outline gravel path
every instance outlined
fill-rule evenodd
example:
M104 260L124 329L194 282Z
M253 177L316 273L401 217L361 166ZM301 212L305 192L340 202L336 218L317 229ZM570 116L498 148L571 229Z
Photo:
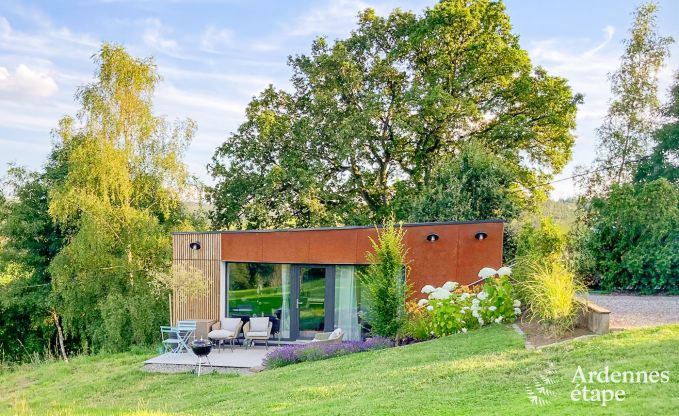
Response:
M589 296L590 301L610 311L610 325L611 329L617 329L642 327L674 323L679 323L679 296L643 296L623 295L609 294L611 295L591 294Z
M182 373L193 372L196 366L167 364L146 364L142 367L142 371L150 372L171 373ZM201 370L201 374L208 374L213 372L220 373L229 373L245 375L250 375L256 372L246 368L239 368L217 367L204 366Z

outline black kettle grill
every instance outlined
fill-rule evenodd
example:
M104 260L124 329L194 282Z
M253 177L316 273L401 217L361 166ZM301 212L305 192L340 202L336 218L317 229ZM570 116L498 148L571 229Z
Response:
M192 342L190 346L193 352L197 356L196 368L196 372L199 377L201 373L201 368L204 363L202 358L204 357L208 365L212 366L209 360L208 356L212 349L212 343L208 340L200 339Z

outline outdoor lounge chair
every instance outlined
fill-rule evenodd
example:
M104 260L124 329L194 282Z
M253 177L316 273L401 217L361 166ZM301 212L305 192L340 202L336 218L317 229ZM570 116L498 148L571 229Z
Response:
M316 334L314 338L310 343L321 344L325 344L338 343L343 341L344 332L340 327L331 332L324 332Z
M268 349L268 341L270 337L272 328L272 323L268 317L252 317L243 327L243 331L246 343L246 347L249 342L254 343L255 340L265 341L266 348Z
M208 335L209 339L217 341L221 352L221 347L224 341L229 341L232 352L234 348L234 342L238 337L243 326L243 321L239 318L221 318L218 322L213 325Z

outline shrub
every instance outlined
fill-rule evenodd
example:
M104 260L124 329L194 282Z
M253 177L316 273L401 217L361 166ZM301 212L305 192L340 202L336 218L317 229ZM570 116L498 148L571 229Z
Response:
M577 281L573 273L569 271L558 260L550 263L543 262L532 264L530 272L525 280L519 283L526 298L527 306L533 317L537 319L552 335L559 336L572 328L576 321L580 306L576 299L577 294L586 288Z
M400 327L396 337L397 341L399 345L431 339L432 337L430 330L431 318L424 307L420 307L415 301L411 301L406 304L406 318Z
M567 240L565 235L550 217L545 217L540 220L540 225L536 227L529 223L524 224L518 235L516 254L513 269L513 277L516 282L522 282L529 278L534 271L535 266L541 264L547 264L562 261ZM524 285L517 285L516 289L517 297L526 303L528 300L528 296L524 291Z
M372 240L373 251L367 254L368 265L364 271L358 274L361 283L365 291L368 308L368 312L365 317L372 334L385 337L394 337L405 318L405 312L404 307L409 288L406 278L408 268L405 262L406 250L403 241L405 230L390 220L378 233L377 241Z
M513 289L509 279L510 269L505 267L497 271L486 267L479 273L479 277L488 277L481 290L477 293L472 292L468 287L460 287L456 282L446 282L443 286L436 288L428 284L422 288L422 292L428 295L428 299L421 299L418 304L427 310L430 316L429 328L431 333L438 337L444 336L477 328L492 323L511 323L521 313L519 301L514 299Z
M679 292L679 210L679 189L665 179L659 179L646 183L618 185L613 187L607 198L593 199L589 222L589 232L584 241L585 247L593 261L594 268L600 275L602 288L636 290L646 293L651 293L660 291Z
M269 352L264 359L263 366L268 369L276 368L305 361L315 361L354 353L387 348L395 346L393 341L387 338L381 337L376 337L361 341L349 341L327 344L314 344L316 343L287 345Z
M536 227L529 223L524 224L518 235L517 242L516 253L513 277L519 281L525 279L531 270L531 265L543 261L551 261L561 258L566 244L566 236L553 221L550 217L541 218L540 225Z
M522 211L531 201L523 192L516 192L517 172L499 156L479 143L471 142L464 145L458 155L446 157L436 163L427 182L416 195L408 195L407 200L413 200L409 220L417 222L478 220L502 218L509 221L518 217Z

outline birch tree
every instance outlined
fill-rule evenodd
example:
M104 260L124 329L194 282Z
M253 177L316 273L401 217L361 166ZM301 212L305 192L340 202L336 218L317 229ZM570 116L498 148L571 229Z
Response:
M601 127L597 131L597 155L593 170L597 172L587 179L588 188L593 195L603 193L612 184L618 184L630 181L636 169L636 162L647 155L652 144L653 133L659 127L661 106L658 96L658 74L669 54L669 46L674 40L670 37L665 37L658 34L656 22L657 6L654 2L640 5L634 15L634 22L628 39L624 41L625 51L621 58L620 67L610 77L612 98L608 112Z
M50 191L49 213L56 222L73 230L64 247L50 264L56 308L62 318L65 334L81 339L86 348L121 349L132 343L149 343L166 316L167 309L162 297L155 296L150 285L151 273L165 268L169 260L171 245L169 231L181 228L185 218L180 201L180 192L189 177L181 157L194 133L195 123L189 119L172 124L153 114L152 96L159 79L153 60L132 58L121 46L105 44L94 58L97 69L94 82L79 89L75 95L81 107L76 117L63 117L55 134L63 147L69 148L66 179Z

